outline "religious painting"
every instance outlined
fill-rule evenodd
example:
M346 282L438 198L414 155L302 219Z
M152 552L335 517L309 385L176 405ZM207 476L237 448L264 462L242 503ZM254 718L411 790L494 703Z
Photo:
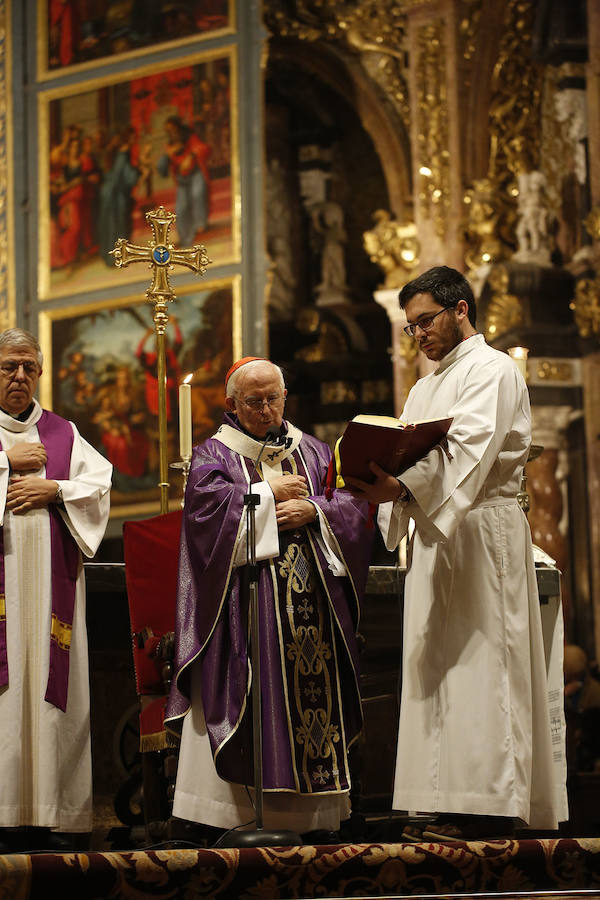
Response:
M119 237L146 247L153 236L144 216L161 205L177 216L168 238L178 248L204 245L214 266L239 261L239 222L236 77L233 48L178 62L177 67L158 66L106 79L45 92L40 95L39 226L39 265L38 294L41 299L82 294L142 279L139 265L117 271L111 253Z
M137 296L111 301L40 312L40 340L44 356L44 370L40 384L40 403L75 423L82 436L113 464L112 516L159 512L159 423L156 340L151 303ZM166 335L167 403L167 456L169 463L169 495L175 505L182 499L182 469L170 467L180 460L179 385L191 374L192 438L195 445L213 434L220 423L224 408L224 377L234 359L241 355L241 306L239 277L178 289L175 302L169 305L169 319Z
M38 69L40 79L61 75L75 67L77 71L120 58L183 45L207 38L214 38L234 31L234 0L115 0L38 0Z

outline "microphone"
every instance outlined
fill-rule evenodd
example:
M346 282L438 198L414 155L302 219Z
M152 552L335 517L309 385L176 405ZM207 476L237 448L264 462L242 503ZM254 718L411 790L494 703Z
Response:
M248 477L248 491L251 492L251 480L252 476L256 471L266 446L268 443L272 443L280 438L280 430L278 427L272 426L267 431L264 439L262 443L258 454L253 464L253 468Z

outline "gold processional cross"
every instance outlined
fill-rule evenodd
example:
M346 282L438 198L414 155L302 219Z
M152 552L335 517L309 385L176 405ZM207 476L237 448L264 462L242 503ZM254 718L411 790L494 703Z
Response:
M170 285L168 273L176 264L184 266L203 276L211 262L203 245L197 245L188 249L176 249L168 240L169 229L176 219L176 215L161 206L156 210L146 213L146 220L153 230L153 240L145 246L129 243L126 238L119 238L110 254L114 256L115 265L120 268L136 262L147 262L152 270L152 286L145 291L146 300L154 305L153 315L157 346L157 375L158 381L160 504L161 513L168 513L168 494L169 490L167 446L166 361L165 336L169 319L168 303L177 299Z

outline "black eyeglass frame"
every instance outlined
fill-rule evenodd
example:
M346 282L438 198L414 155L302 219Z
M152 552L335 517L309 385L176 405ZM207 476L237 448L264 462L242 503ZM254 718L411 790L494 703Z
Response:
M417 328L418 328L427 333L431 328L436 317L449 310L457 308L458 303L449 306L443 307L440 311L431 316L425 316L419 321L404 326L404 332L410 337L415 337Z

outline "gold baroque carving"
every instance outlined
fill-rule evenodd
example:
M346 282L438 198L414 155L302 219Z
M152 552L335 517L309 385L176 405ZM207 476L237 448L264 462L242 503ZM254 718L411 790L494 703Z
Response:
M529 62L531 54L534 5L524 0L509 0L506 8L503 33L492 79L492 96L489 110L491 141L490 147L489 176L502 179L508 170L514 174L539 168L539 143L538 139L542 75L541 66Z
M491 341L496 339L503 334L524 324L524 318L522 306L518 296L508 293L509 279L508 272L504 266L495 266L488 277L488 283L492 291L492 296L487 306L485 320L485 333L486 339Z
M584 225L589 235L596 241L600 240L600 206L597 206L592 209L584 220Z
M460 7L459 36L461 43L463 59L468 62L472 59L475 53L477 32L480 19L482 0L462 0Z
M583 278L576 282L575 299L569 306L574 312L575 321L580 335L584 338L594 337L600 340L600 277L595 279Z
M445 72L445 51L443 23L441 18L421 26L418 32L416 44L416 109L419 174L417 184L418 203L422 214L433 221L436 232L440 237L445 237L450 197L449 191L450 171L448 145L448 120Z
M405 8L408 4L390 0L361 0L360 4L347 0L299 0L264 0L264 12L265 22L271 33L311 43L316 41L339 42L361 55L364 68L395 105L405 125L409 125L410 115L407 83L405 73Z
M466 191L463 199L466 208L465 247L465 260L470 270L474 270L484 265L489 265L501 256L501 245L496 235L499 213L496 205L494 185L489 178L475 180L472 187Z
M483 0L460 0L457 5L458 25L458 40L457 76L463 84L463 96L467 97L471 90L473 79L477 77L477 69L474 69L473 63L476 52L478 33L480 26L481 10Z
M480 192L483 186L489 198L485 201L494 212L481 219L467 208L467 239L471 246L470 268L476 268L478 256L482 257L481 244L486 243L483 253L491 258L480 261L489 263L506 258L514 253L518 190L516 181L518 174L539 169L539 129L541 105L542 67L531 61L531 52L534 5L524 0L507 0L497 60L492 75L489 114L490 148L487 178L474 183L464 196L468 204L471 199L470 194Z
M567 362L557 362L546 360L540 360L536 368L536 376L540 381L569 383L574 381L573 370L572 364Z
M388 211L379 209L373 215L376 224L374 228L363 233L364 246L372 262L378 265L385 273L384 288L401 288L409 279L412 272L419 263L420 246L417 236L417 229L415 223L411 222L402 224L393 219Z

